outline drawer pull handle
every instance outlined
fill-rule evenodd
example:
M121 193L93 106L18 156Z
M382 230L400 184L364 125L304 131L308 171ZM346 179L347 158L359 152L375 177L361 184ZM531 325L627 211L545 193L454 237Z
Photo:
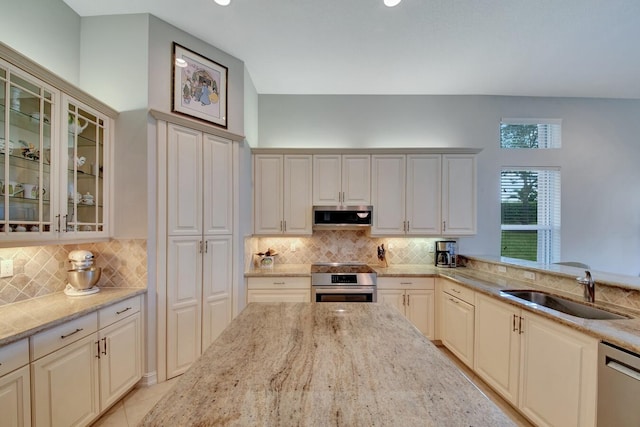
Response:
M274 285L283 285L286 283L284 282L273 282Z
M73 335L77 333L82 331L83 329L84 328L79 328L74 331L66 335L61 335L61 339L64 339Z
M450 301L456 303L454 304L459 304L459 303L456 299L450 298L449 299Z
M117 313L115 314L119 315L127 311L132 309L132 307L128 307L123 310L115 312Z
M453 288L451 288L452 291L459 294L460 292L461 294L461 291L457 289Z
M414 283L410 282L400 282L401 285L411 285Z

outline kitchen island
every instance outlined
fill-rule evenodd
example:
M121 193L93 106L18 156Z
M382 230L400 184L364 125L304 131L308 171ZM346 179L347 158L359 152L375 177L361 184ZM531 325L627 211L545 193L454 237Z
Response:
M252 303L241 313L144 418L140 426L202 426L225 425L248 426L286 426L297 425L320 426L500 426L513 425L510 419L484 395L430 342L396 310L383 304L331 303L318 304L300 303Z

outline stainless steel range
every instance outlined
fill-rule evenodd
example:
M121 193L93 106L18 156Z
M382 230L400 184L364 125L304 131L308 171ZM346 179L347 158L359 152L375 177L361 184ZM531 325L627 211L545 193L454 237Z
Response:
M312 302L377 302L376 284L377 278L376 272L370 267L363 263L349 262L351 263L324 263L312 264L311 269Z

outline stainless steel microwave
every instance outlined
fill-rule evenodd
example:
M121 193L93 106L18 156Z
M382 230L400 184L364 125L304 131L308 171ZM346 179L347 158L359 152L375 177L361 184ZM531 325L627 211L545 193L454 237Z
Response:
M371 206L313 206L313 228L319 229L368 227L372 225L373 210Z

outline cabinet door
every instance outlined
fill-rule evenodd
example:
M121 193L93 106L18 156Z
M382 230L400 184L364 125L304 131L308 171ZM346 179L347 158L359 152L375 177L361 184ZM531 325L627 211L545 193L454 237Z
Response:
M223 234L233 234L233 218L232 214L233 202L233 145L232 141L207 134L203 134L203 185L204 197L203 201L204 209L204 235Z
M406 313L409 320L429 339L434 339L435 325L435 319L434 315L435 307L435 292L432 290L406 290Z
M333 206L340 205L342 200L342 155L334 154L327 155L323 154L321 155L313 155L313 205L324 205Z
M373 223L371 231L373 235L395 235L404 234L406 230L405 211L405 155L373 155L371 159L372 166L371 193L372 204L374 208Z
M406 189L406 208L407 234L420 235L441 235L441 229L441 155L407 155Z
M60 94L53 88L1 61L0 62L0 143L0 237L4 240L24 241L29 240L56 239L57 223L54 219L57 209L56 199L51 195L58 187L59 158L57 148L59 144L60 119L58 113ZM27 231L23 233L12 233L12 231Z
M202 133L191 129L169 124L168 130L167 153L168 164L167 169L167 199L168 235L187 235L202 236L203 189L202 166Z
M103 329L99 333L100 365L100 406L103 410L117 401L140 380L142 374L141 333L141 318L138 312Z
M283 155L254 155L254 234L281 234L283 230Z
M597 364L597 340L546 319L527 313L523 324L521 365L520 410L538 426L595 426Z
M518 393L520 357L520 335L519 331L520 311L509 304L502 303L492 298L477 294L476 298L475 311L475 372L513 405L518 405Z
M312 234L312 155L284 155L284 205L283 209L284 219L284 230L285 234Z
M442 155L443 179L442 206L443 223L442 228L443 234L452 236L471 235L476 233L477 192L476 173L476 155Z
M444 293L442 295L442 314L443 318L442 333L442 341L445 346L464 363L471 368L473 368L474 322L474 307L466 302Z
M233 267L232 256L232 236L212 236L206 238L203 268L202 348L203 352L219 335L232 320L232 305L231 301L232 287L232 271Z
M247 296L247 303L258 302L310 302L310 290L304 289L280 290L279 289L269 290L249 290Z
M9 427L27 427L31 425L30 377L29 366L27 365L1 377L0 378L0 414L2 414L2 425Z
M351 206L371 205L371 155L342 155L342 204Z
M390 305L396 308L400 312L405 316L405 311L406 297L404 289L377 289L377 298L378 302Z
M92 334L65 347L31 363L33 386L33 419L36 426L58 426L62 427L86 425L99 414L99 390L97 344L97 334Z
M108 184L109 180L110 144L111 120L79 102L64 95L64 107L63 120L66 126L62 129L66 146L62 148L63 156L60 162L64 169L61 195L65 201L66 210L62 209L65 238L77 238L89 233L108 234L110 191Z
M167 378L171 378L184 372L201 354L201 326L202 286L202 268L201 237L186 237L176 236L168 238L167 276Z

